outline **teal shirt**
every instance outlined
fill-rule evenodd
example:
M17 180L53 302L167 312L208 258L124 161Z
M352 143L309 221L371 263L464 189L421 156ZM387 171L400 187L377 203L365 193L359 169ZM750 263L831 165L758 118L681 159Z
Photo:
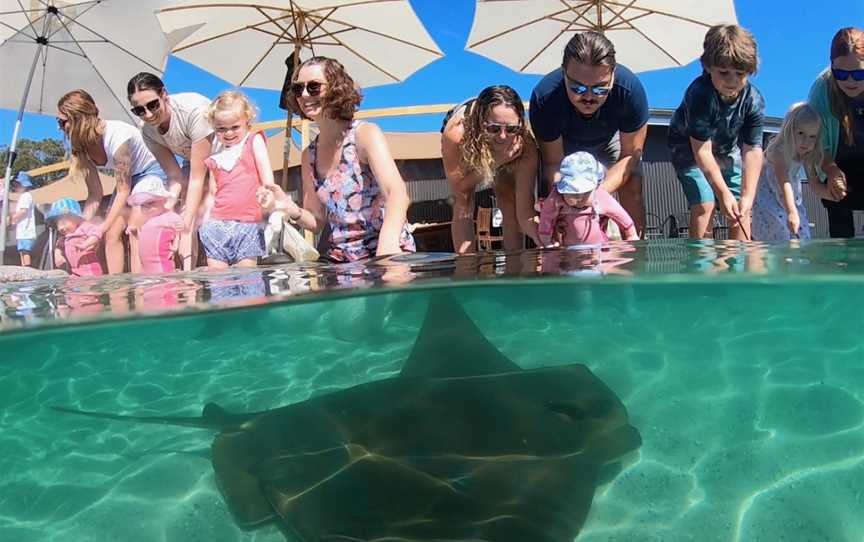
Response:
M809 104L818 112L821 118L823 126L821 138L822 147L832 158L836 158L839 145L840 133L840 121L834 115L831 108L829 89L828 85L829 79L832 77L830 69L825 69L819 76L811 87L808 99Z

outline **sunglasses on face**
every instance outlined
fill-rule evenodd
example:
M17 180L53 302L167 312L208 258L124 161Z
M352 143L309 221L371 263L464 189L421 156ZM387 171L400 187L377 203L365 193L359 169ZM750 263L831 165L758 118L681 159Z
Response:
M522 131L522 126L519 124L505 124L488 122L483 125L485 133L491 136L496 136L500 134L502 130L509 136L514 135L519 135Z
M565 74L565 81L570 91L577 95L582 96L589 92L596 97L604 97L608 95L611 90L611 82L600 85L591 86L572 80Z
M855 81L864 81L864 69L852 70L845 70L836 68L832 68L832 74L835 79L841 81L847 81L850 77Z
M143 106L135 106L130 109L132 113L139 117L142 117L146 111L153 113L159 109L161 104L160 99L157 98L147 103Z
M298 98L302 96L304 90L309 94L307 95L314 97L320 94L324 83L317 81L310 81L305 83L301 82L293 83L291 86L291 90L294 96Z
M56 120L57 120L58 127L61 131L65 131L66 127L70 120L66 119L62 119L58 117Z

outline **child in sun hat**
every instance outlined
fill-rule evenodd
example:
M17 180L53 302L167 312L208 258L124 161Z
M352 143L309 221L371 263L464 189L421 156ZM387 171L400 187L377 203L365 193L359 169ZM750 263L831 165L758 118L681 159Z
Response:
M104 274L99 252L99 246L102 241L102 232L99 226L88 221L84 220L79 203L71 198L63 198L53 203L45 218L48 225L56 228L60 236L63 260L67 262L71 274L78 276L100 276Z
M29 266L31 262L31 254L36 237L35 208L32 196L29 192L33 185L30 176L24 172L19 172L12 182L12 188L18 195L18 200L14 212L10 217L10 225L16 226L16 234L17 248L22 266Z
M562 245L601 244L610 241L605 229L610 219L617 224L625 240L637 240L638 236L633 220L623 208L609 193L599 186L605 177L605 168L592 154L580 150L565 157L562 161L559 173L555 177L555 183L551 193L542 203L538 233L541 242L547 247Z
M186 228L182 216L168 209L173 203L173 195L165 187L161 178L156 176L148 176L139 181L134 187L128 200L129 205L140 207L145 222L138 230L138 247L141 264L141 271L145 273L156 273L171 272L176 269L174 258L178 248L179 234Z

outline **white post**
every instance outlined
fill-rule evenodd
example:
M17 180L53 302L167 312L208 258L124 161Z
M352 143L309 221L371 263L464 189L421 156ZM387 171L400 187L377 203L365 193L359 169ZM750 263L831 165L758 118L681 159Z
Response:
M6 244L6 233L9 214L9 194L12 168L16 155L16 149L26 103L37 63L42 50L43 44L40 43L35 54L22 99L13 133L5 172L4 185L4 191L2 205L2 219L0 219L0 265L4 263Z

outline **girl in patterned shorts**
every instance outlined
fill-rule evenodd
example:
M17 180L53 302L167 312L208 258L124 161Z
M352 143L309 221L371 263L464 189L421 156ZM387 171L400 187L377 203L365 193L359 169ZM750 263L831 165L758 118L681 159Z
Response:
M199 228L199 235L207 257L208 269L224 269L231 265L242 267L253 267L257 265L257 257L266 255L262 210L255 194L261 186L267 187L274 185L273 174L267 152L265 139L262 133L249 131L255 118L255 111L247 96L235 91L224 91L210 105L208 116L219 144L219 149L204 161L210 172L210 193L214 195L210 219Z

